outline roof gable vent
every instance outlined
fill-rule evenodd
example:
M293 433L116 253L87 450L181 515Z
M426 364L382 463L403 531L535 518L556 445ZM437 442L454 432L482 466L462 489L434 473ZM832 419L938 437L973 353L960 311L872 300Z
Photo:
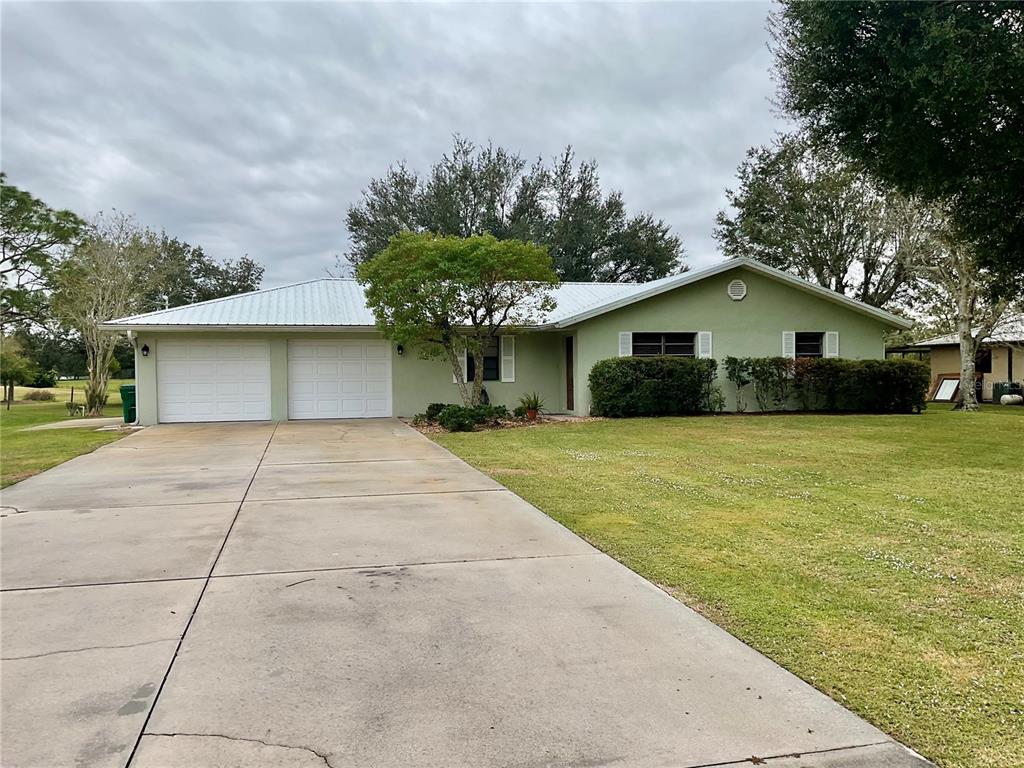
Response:
M730 282L727 287L727 293L730 298L735 301L741 301L747 294L747 285L741 280L737 279Z

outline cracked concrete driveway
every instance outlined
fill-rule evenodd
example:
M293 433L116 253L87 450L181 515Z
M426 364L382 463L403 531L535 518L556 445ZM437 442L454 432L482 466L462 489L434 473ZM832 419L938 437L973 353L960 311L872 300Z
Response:
M133 766L137 768L216 766L691 766L749 765L760 760L779 767L920 766L928 765L863 721L596 550L508 491L396 420L155 426L9 488L2 495L2 765L7 766Z

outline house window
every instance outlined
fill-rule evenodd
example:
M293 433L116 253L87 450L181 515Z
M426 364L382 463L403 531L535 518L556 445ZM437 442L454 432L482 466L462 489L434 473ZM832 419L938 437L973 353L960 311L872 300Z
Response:
M696 353L695 345L696 333L632 333L632 356L646 356L665 355L691 357L695 357Z
M498 381L500 378L500 367L499 346L498 339L492 338L486 342L483 351L483 381ZM475 377L475 361L472 355L468 353L466 362L467 364L467 381L473 381Z
M976 373L992 373L992 352L991 348L983 348L977 350L975 361L975 369Z
M795 357L800 358L823 357L823 346L824 332L795 332Z

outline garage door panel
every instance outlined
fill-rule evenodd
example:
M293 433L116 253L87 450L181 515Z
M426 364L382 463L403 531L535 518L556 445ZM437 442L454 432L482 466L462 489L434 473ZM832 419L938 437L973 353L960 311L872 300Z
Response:
M390 347L385 341L374 341L289 342L289 419L382 417L391 415Z
M157 372L158 410L160 422L171 422L231 420L268 420L270 416L270 360L268 343L257 341L169 341L158 343Z

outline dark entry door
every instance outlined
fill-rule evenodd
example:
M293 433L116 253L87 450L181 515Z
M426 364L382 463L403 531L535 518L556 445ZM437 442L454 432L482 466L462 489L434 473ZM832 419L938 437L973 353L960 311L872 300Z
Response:
M573 337L565 337L565 359L566 381L566 406L567 410L574 410L574 382Z

